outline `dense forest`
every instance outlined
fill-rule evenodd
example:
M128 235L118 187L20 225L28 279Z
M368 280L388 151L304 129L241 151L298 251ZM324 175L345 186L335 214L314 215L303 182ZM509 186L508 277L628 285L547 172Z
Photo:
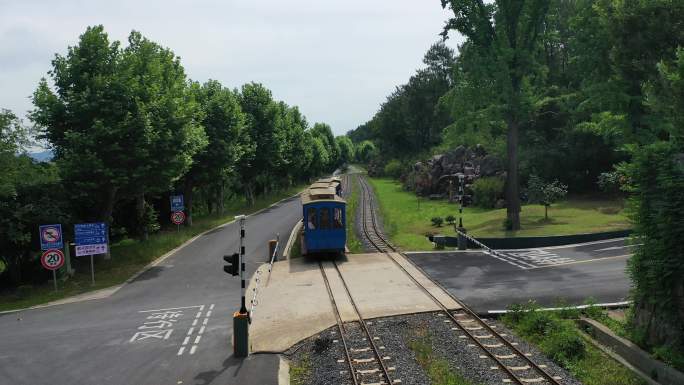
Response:
M70 47L66 55L55 55L49 77L40 81L32 98L35 109L29 112L30 125L8 110L0 110L0 285L11 286L46 278L44 274L33 274L38 268L38 224L61 223L68 232L74 222L104 221L110 225L112 241L128 237L143 238L169 224L169 196L174 193L184 193L187 218L186 225L192 225L193 214L221 214L227 201L241 198L250 205L257 196L297 184L331 171L355 157L352 141L344 136L335 138L329 125L322 123L309 124L298 108L274 99L270 91L261 84L250 83L233 90L212 79L202 84L188 79L179 58L174 53L134 31L130 34L126 48L117 41L110 41L102 26L87 28L76 46ZM53 162L37 162L26 153L37 138L54 152Z
M424 56L425 66L389 96L371 120L347 134L357 144L369 140L379 148L373 161L381 165L401 163L405 175L415 161L455 147L480 145L505 163L506 228L519 229L520 191L531 175L564 183L572 193L594 193L600 188L621 190L630 197L630 210L635 227L634 237L642 244L630 261L636 311L635 323L640 329L642 342L684 349L684 250L679 243L684 235L684 25L684 2L663 0L501 0L486 2L479 0L441 0L442 6L453 14L444 27L443 38L454 30L466 38L455 53L441 42L434 44Z

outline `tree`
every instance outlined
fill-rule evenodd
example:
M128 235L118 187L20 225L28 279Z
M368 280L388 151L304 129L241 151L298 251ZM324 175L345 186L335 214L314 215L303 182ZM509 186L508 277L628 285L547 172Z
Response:
M532 203L537 203L542 204L545 208L545 220L548 220L548 208L554 203L564 198L567 194L567 186L556 180L550 183L544 181L536 175L531 175L528 184L528 191L529 201Z
M192 226L193 198L193 192L196 185L212 186L214 197L219 213L223 213L223 199L226 180L234 172L239 161L249 149L249 138L246 134L245 123L245 117L241 110L237 95L232 90L225 88L216 80L210 80L201 86L197 83L191 83L191 90L203 113L201 123L208 138L208 146L193 157L193 164L180 183L183 188L186 212L186 222L187 226Z
M330 126L324 123L315 123L311 130L312 136L319 138L324 145L328 156L328 161L326 165L326 169L331 169L339 165L340 161L340 149L338 144L335 140L334 135Z
M530 109L525 90L526 82L538 71L534 54L538 47L539 36L549 7L549 0L499 0L492 4L486 4L481 0L441 0L443 9L449 7L455 15L448 21L443 32L444 39L450 30L457 30L467 37L480 56L488 62L487 75L500 96L501 113L507 125L507 176L506 190L507 210L507 226L512 230L518 230L520 226L520 213L518 147L520 126L525 121Z
M77 217L86 220L100 220L110 223L114 206L121 190L129 181L128 157L129 131L125 123L130 110L126 96L125 83L118 74L121 55L118 42L110 42L102 25L88 28L80 37L77 45L69 48L66 56L56 55L52 62L52 69L49 74L54 83L54 93L45 79L41 80L33 96L34 109L29 116L40 129L40 137L47 139L54 153L62 178L71 198L80 203Z
M353 161L355 156L354 150L354 146L350 138L346 136L339 136L334 139L340 149L340 164L348 164Z
M9 110L5 109L0 109L0 197L8 197L15 194L15 190L14 186L17 179L23 177L17 173L18 170L16 156L17 153L24 150L28 140L28 131L23 125L20 119Z
M377 150L375 146L370 140L366 140L357 145L356 155L359 162L366 164L377 154Z

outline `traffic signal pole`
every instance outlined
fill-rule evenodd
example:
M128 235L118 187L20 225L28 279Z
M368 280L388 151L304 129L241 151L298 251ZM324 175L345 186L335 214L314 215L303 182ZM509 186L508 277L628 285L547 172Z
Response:
M247 312L245 294L246 290L245 277L245 248L244 244L245 232L245 216L241 215L234 218L240 222L240 239L239 266L233 265L234 270L239 270L241 281L241 307L239 311L234 313L233 318L233 351L235 357L247 357L249 353L249 313Z
M241 215L236 217L240 222L240 253L239 264L241 284L241 304L240 313L245 314L247 313L246 304L245 294L246 290L245 277L245 248L244 244L245 232L245 215Z

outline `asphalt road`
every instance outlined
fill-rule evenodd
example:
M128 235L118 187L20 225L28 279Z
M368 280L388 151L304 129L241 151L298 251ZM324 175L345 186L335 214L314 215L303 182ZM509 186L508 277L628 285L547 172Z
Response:
M81 384L252 384L265 385L277 383L278 357L271 355L255 355L244 361L232 357L232 315L240 306L240 280L224 273L222 255L235 252L239 247L239 225L234 223L210 232L143 274L108 298L0 315L0 385ZM267 243L278 231L285 242L293 225L300 219L301 205L297 197L247 218L246 227L247 268L250 276L259 264L267 260L268 248Z
M626 272L626 262L632 249L623 238L601 242L536 249L500 250L501 255L494 256L478 252L440 252L408 253L411 259L440 284L480 314L493 310L504 310L510 304L534 300L543 306L556 306L561 299L570 305L581 305L590 297L598 303L620 302L627 299L630 287L630 282Z

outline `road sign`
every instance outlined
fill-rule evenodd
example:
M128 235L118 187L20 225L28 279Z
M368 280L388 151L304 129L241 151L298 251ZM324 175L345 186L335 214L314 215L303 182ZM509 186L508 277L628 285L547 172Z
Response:
M107 253L107 225L102 222L96 223L75 224L74 228L75 248L76 256L80 256Z
M172 223L178 225L182 224L185 220L185 215L183 211L176 211L172 213L171 218Z
M183 211L184 209L184 197L181 193L180 195L172 195L170 198L171 207L171 211L174 212Z
M49 249L44 252L41 256L41 263L43 267L49 270L56 270L60 268L64 265L65 259L64 255L62 251L58 249Z
M41 247L42 250L57 249L63 248L63 240L62 233L61 224L54 224L52 225L43 225L39 226L39 231Z

